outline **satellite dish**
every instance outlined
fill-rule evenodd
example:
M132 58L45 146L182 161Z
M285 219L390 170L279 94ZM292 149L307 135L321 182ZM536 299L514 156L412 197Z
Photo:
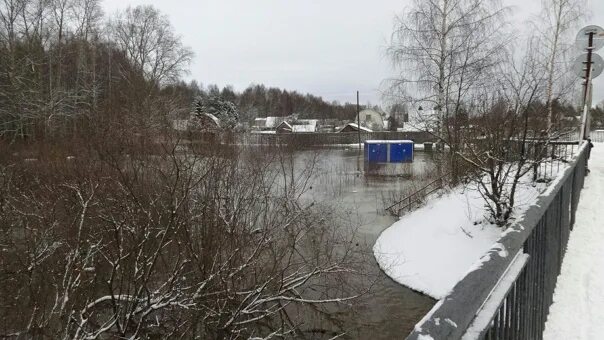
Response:
M589 38L589 34L593 32L593 50L591 51L596 51L603 47L604 47L604 30L602 27L595 25L590 25L581 29L577 35L575 44L577 48L584 51L588 48Z
M584 78L586 74L587 52L578 56L575 60L572 67L574 73L579 77ZM604 60L599 54L592 53L592 71L591 75L592 79L596 78L603 72L604 68Z

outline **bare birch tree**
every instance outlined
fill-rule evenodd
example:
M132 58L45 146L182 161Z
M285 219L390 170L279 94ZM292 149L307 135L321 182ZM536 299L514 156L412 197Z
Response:
M473 99L472 109L474 113L470 119L472 126L466 133L466 142L456 154L461 159L472 169L468 177L485 200L485 206L492 222L502 227L506 226L516 206L519 187L523 185L531 185L532 178L527 178L527 174L547 158L548 142L541 142L544 137L541 133L544 122L545 106L537 105L546 91L546 75L539 66L541 60L535 47L537 43L535 38L529 38L525 46L518 47L523 53L517 57L511 48L505 62L501 66L495 91L486 90Z
M545 100L547 107L547 130L550 135L553 133L554 126L553 125L556 119L554 111L554 101L560 99L569 93L570 88L575 84L574 79L569 79L570 62L569 57L569 49L574 41L573 33L575 27L582 17L585 4L585 0L542 0L542 14L539 20L535 25L541 36L543 45L540 47L544 52L544 60L543 67L547 74L547 88L545 96Z
M126 54L133 64L136 70L140 71L152 84L161 84L176 80L186 70L194 53L189 48L182 45L181 40L175 33L167 17L150 5L130 7L116 17L111 24L111 28L115 42Z
M388 52L399 75L391 80L389 93L400 101L413 103L411 112L417 114L416 120L422 128L433 132L440 140L455 149L459 143L459 133L458 119L464 110L464 102L475 90L490 86L493 68L498 65L505 41L503 31L505 24L506 9L494 0L415 0L412 5L403 15L396 18L394 31ZM418 106L424 107L424 111L417 111Z
M456 113L464 97L475 88L488 82L489 71L500 62L497 57L505 41L500 40L506 11L496 1L486 0L431 0L427 1L414 1L412 7L395 19L395 28L388 52L400 75L391 80L391 94L413 103L426 104L434 108L437 113L434 117L422 117L438 132L440 127L444 128L444 120Z

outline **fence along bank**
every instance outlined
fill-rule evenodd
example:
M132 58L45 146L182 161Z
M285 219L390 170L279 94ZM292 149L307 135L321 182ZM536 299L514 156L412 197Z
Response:
M434 142L436 138L427 132L391 132L387 131L377 132L364 132L328 133L274 133L270 134L258 133L230 133L223 131L218 132L182 132L180 136L194 142L228 144L255 145L294 145L309 146L332 145L355 144L359 143L359 137L362 144L368 140L411 140L417 144L422 144L428 142Z
M504 232L498 241L479 262L453 289L448 295L437 303L406 339L412 340L429 339L439 340L448 339L541 339L569 236L574 224L576 211L584 181L589 154L589 150L585 142L569 166L551 186L524 215Z

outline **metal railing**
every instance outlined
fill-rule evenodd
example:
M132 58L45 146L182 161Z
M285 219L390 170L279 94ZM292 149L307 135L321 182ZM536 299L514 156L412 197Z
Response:
M596 131L591 131L590 135L590 139L594 142L603 143L604 141L604 130L594 130Z
M579 142L573 141L549 141L540 147L538 153L541 153L537 157L539 163L534 165L533 180L537 180L547 178L553 178L559 172L560 168L563 164L566 164L574 158L580 146Z
M423 187L402 199L384 209L394 216L400 216L402 212L406 210L410 211L414 206L419 204L425 201L426 197L439 190L443 189L447 182L445 178L448 178L450 174L446 174L429 183Z
M439 301L406 339L412 340L429 339L439 340L450 339L542 339L542 335L570 233L574 224L576 211L584 181L589 153L589 149L585 143L578 150L577 156L570 162L568 167L551 186L524 215L504 232L498 241L465 276L446 297Z

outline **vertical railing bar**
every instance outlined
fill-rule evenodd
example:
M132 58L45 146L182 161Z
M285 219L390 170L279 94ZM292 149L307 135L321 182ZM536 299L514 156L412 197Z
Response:
M516 331L514 332L516 339L524 339L523 335L524 323L523 321L524 317L524 302L525 298L524 285L524 269L518 279L516 288L517 288L516 297L517 295L517 308L518 312L517 325Z
M527 311L528 305L527 274L527 269L526 267L520 278L521 291L520 300L521 308L519 330L519 339L528 339L528 332L527 334L528 327L528 323L527 321L528 315Z
M535 234L535 238L534 242L535 246L535 263L533 275L534 275L533 280L534 281L533 288L533 304L533 334L531 338L533 338L537 335L538 331L537 327L538 327L539 298L539 282L540 260L539 237L539 233L538 233L541 221L537 225L534 232Z
M493 339L494 333L494 329L493 327L494 323L492 323L492 325L489 330L487 334L488 335L488 339L491 340Z
M510 293L510 310L509 308L510 315L508 325L508 339L514 339L515 330L515 326L516 324L515 319L518 315L516 311L516 283L515 281L512 287L512 291Z
M512 332L513 330L512 326L513 314L513 309L514 299L513 301L514 295L513 291L514 289L514 285L513 285L511 290L506 298L507 299L506 308L506 334L505 339L511 339Z
M537 234L536 240L537 262L536 270L535 275L536 282L535 293L536 293L535 306L536 311L535 314L535 337L539 337L541 319L541 315L543 284L543 256L543 228L545 215L540 221L538 225L536 230Z
M533 234L531 234L525 243L525 252L531 256L527 265L525 276L524 287L526 293L525 308L525 330L524 332L527 339L529 338L531 326L531 310L532 306L531 301L532 296L531 287L531 274L532 268L534 261L534 253L531 248L531 245Z
M497 339L499 340L503 339L504 326L504 322L505 314L504 316L505 310L505 303L499 307L498 330L497 328Z
M529 279L527 283L529 286L530 297L529 302L530 303L529 310L529 318L530 322L529 329L529 338L532 339L536 331L535 324L536 326L536 313L537 307L536 288L537 284L536 277L536 272L538 257L536 241L537 237L536 234L536 230L534 230L530 237L531 237L531 255L533 260L531 263Z
M508 328L509 308L509 302L508 298L509 296L509 292L504 299L504 303L502 306L503 313L502 324L502 339L508 339Z
M540 280L540 295L539 312L539 316L538 339L541 339L542 336L543 326L545 322L545 308L546 298L545 294L546 288L546 272L547 268L546 255L547 257L546 249L546 235L547 219L542 220L542 224L540 230L541 238L541 259ZM551 207L546 210L546 216L550 213Z
M536 254L534 250L533 244L534 238L534 232L529 236L528 243L528 248L530 252L531 259L530 266L528 269L527 274L526 286L528 298L526 311L527 315L527 326L526 334L528 339L532 338L533 320L533 309L534 305L533 301L534 297L533 292L534 280L533 275L534 267L536 259Z
M520 283L517 278L514 287L514 300L515 298L514 307L515 310L513 315L514 317L513 326L512 339L518 339L520 334L521 306L520 293L521 295L520 288Z
M538 335L539 330L538 329L540 318L540 311L541 299L540 295L541 289L541 273L542 267L541 263L542 259L541 248L541 235L540 231L541 229L542 221L540 221L537 227L536 232L536 260L535 283L535 295L534 334L535 339Z
M494 339L498 339L499 325L500 309L498 309L496 313L496 315L493 322L493 328L492 326L493 333L493 337Z
M546 217L549 211L549 207L546 211L545 215L540 224L539 229L539 264L540 264L538 273L539 277L538 296L539 297L538 310L537 336L538 338L541 331L540 326L543 321L544 289L545 276L544 278L545 270L545 235L544 231L546 223Z

